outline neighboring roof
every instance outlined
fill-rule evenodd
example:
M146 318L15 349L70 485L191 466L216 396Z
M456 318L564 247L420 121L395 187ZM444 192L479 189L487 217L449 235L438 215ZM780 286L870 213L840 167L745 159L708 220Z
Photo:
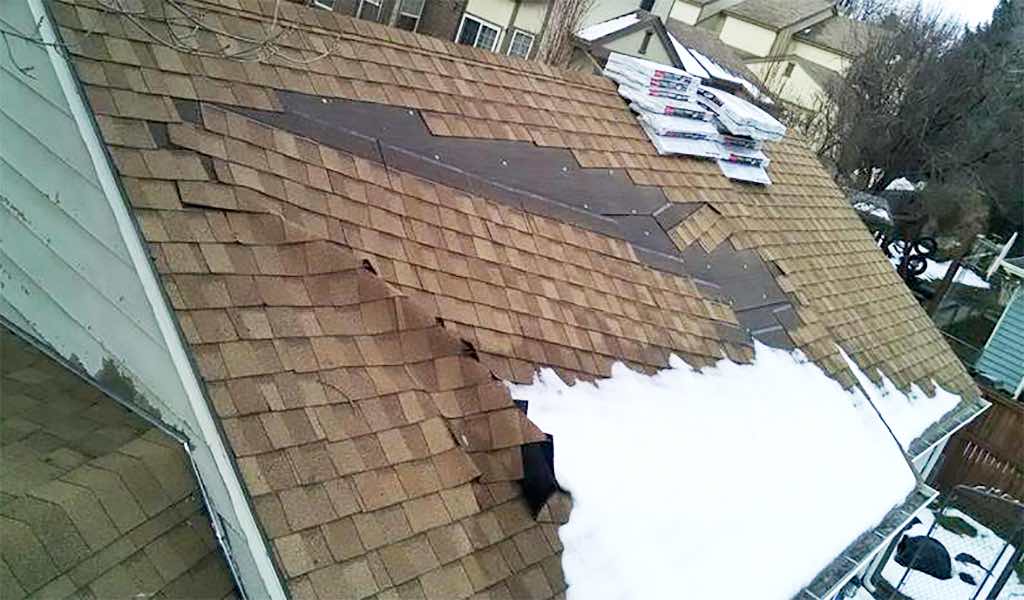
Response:
M665 25L668 31L687 47L697 50L734 74L751 82L759 82L758 78L746 65L734 49L722 41L712 32L703 28L692 26L677 20L669 18Z
M833 9L834 2L830 0L746 0L733 6L726 8L724 12L732 15L777 29L781 29L790 26L824 11Z
M835 51L851 57L856 57L865 51L876 37L884 33L883 29L871 24L841 15L837 15L812 26L798 33L794 37L799 40L815 44Z
M752 335L775 346L798 348L848 386L854 382L835 346L840 343L864 369L883 368L900 386L935 381L972 401L978 395L968 375L881 253L828 174L804 143L794 138L769 146L773 187L730 183L712 162L658 155L610 82L288 3L225 3L201 3L205 20L248 36L283 22L297 31L277 34L273 64L190 55L154 42L120 15L108 15L97 34L91 9L53 3L82 83L262 523L295 597L335 597L340 588L362 596L397 587L399 595L459 597L480 591L519 597L552 598L564 589L557 524L533 519L520 494L521 446L542 436L515 407L502 381L528 382L539 366L552 366L566 379L606 376L616 360L650 372L665 367L672 352L700 367L726 356L742 362L752 356Z
M0 324L0 421L4 426L0 444L0 585L5 599L32 597L52 598L76 596L101 598L155 596L171 598L234 596L234 584L204 509L201 494L182 445L138 417Z
M1010 299L975 364L975 370L992 382L992 385L1012 395L1016 393L1024 379L1024 363L1021 359L1021 349L1024 345L1024 292L1017 291Z

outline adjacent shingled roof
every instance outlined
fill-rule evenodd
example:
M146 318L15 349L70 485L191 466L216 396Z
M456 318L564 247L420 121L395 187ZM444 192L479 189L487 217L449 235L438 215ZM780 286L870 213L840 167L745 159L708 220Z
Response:
M799 40L810 42L852 57L858 56L865 51L876 37L884 34L884 30L874 25L839 15L828 19L796 34L794 37Z
M657 155L610 82L290 4L281 4L279 21L297 28L274 39L300 61L238 62L170 50L118 17L59 2L53 4L93 110L235 455L261 522L296 597L333 597L339 588L362 597L397 588L398 593L462 598L479 591L540 599L563 591L556 524L532 519L515 483L522 473L519 445L540 435L516 409L500 379L527 382L539 366L553 366L566 378L605 376L616 359L648 371L664 367L674 351L699 366L725 356L749 359L752 332L772 343L797 346L848 385L853 383L834 347L839 342L864 368L881 367L900 385L935 380L971 396L973 384L811 152L797 139L771 146L773 187L739 186L722 177L715 163ZM275 3L204 4L204 17L226 31L254 35L268 27ZM214 37L200 33L200 43L220 47Z
M746 0L728 8L724 12L777 29L785 28L807 18L831 8L835 3L830 0Z
M5 600L25 597L60 598L74 596L102 598L148 596L173 597L234 597L234 585L202 504L202 498L181 444L138 418L83 380L0 325L0 420L3 426L0 448L0 583Z

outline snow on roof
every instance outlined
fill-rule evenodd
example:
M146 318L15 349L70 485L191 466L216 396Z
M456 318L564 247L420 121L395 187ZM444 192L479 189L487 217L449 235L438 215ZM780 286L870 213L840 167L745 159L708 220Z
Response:
M875 385L857 366L855 362L840 349L841 354L846 361L861 387L867 394L871 402L905 451L926 429L956 407L960 401L960 397L937 386L935 395L929 396L916 384L911 386L909 394L898 389L888 377L881 375L881 385Z
M693 49L689 49L691 53L694 57L707 71L714 78L734 83L744 87L751 96L758 99L762 94L760 90L757 86L743 78L734 75L714 61L698 51Z
M691 74L706 80L712 76L710 74L693 55L688 48L679 42L673 34L669 33L669 38L673 46L683 65L684 70Z
M569 521L560 531L569 598L657 598L682 595L697 598L719 598L725 586L737 598L792 598L857 537L874 526L915 487L915 478L896 443L862 393L846 390L798 352L790 353L755 343L755 360L749 365L724 360L698 372L673 355L669 369L648 376L616 363L609 379L565 385L552 370L542 370L531 385L511 385L513 397L528 401L528 417L555 440L555 472L560 485L572 494L573 506ZM927 425L907 417L897 428L902 436ZM879 396L896 407L901 399L891 391Z
M578 31L576 36L586 41L593 41L619 31L640 22L640 17L638 13L634 12L586 27Z

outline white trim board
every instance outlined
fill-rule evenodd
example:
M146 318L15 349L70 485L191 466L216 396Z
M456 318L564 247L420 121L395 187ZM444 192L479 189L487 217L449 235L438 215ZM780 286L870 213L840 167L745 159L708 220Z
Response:
M114 215L119 230L152 309L174 365L200 427L200 432L209 447L232 504L231 508L238 519L260 579L261 596L283 600L287 597L282 582L272 561L270 551L258 525L229 453L204 395L203 389L178 331L175 319L166 303L161 286L140 237L105 152L104 145L96 130L92 115L80 93L77 80L63 54L59 39L42 0L26 0L33 15L64 94L71 108L75 122L85 143L104 194ZM248 593L253 596L257 590L249 588Z

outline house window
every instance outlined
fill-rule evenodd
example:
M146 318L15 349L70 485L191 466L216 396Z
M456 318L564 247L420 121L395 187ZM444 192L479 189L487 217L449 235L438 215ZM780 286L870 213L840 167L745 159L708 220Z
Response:
M509 45L508 52L509 56L514 56L522 58L528 58L534 41L534 35L521 31L517 30L513 32L511 41Z
M356 17L361 19L373 21L380 21L381 0L360 0L359 4L357 8Z
M336 0L313 0L313 5L320 8L333 11L334 9Z
M415 32L419 24L424 6L426 0L401 0L398 17L396 25L399 28Z
M783 76L787 78L791 76L794 70L795 64L796 63L789 62L786 67Z
M641 0L640 5L640 9L649 12L653 10L654 4L654 0Z
M460 44L470 45L475 47L493 51L497 44L498 39L500 35L500 28L485 22L482 20L467 14L463 18L456 40Z

